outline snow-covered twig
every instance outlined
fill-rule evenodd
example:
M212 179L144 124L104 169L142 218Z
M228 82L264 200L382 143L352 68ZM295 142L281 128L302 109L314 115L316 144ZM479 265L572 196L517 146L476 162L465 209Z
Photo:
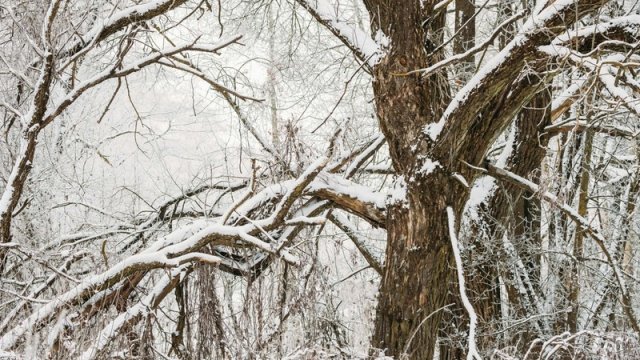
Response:
M446 210L447 211L448 221L449 235L456 265L459 290L460 297L464 307L469 316L469 323L468 346L467 360L477 359L481 359L477 349L475 336L478 317L467 295L460 251L457 239L456 218L453 208L449 206Z
M339 19L331 5L324 0L298 0L296 1L310 13L317 21L328 29L350 49L359 60L367 64L367 68L369 72L380 60L383 54L380 45L368 34L361 29L346 23L346 21Z
M537 194L543 199L560 209L594 240L599 248L600 248L613 272L622 295L623 309L634 331L640 335L640 327L633 306L634 303L626 285L625 279L607 245L604 236L591 226L589 221L583 217L579 215L575 209L559 200L555 195L547 191L542 191L538 185L507 170L489 164L486 169L487 173L491 176L497 179L508 182Z
M379 275L383 275L383 269L382 260L378 258L378 256L374 255L372 250L368 247L365 240L360 237L355 226L353 226L345 216L339 212L335 212L330 216L330 220L337 226L350 238L367 262Z

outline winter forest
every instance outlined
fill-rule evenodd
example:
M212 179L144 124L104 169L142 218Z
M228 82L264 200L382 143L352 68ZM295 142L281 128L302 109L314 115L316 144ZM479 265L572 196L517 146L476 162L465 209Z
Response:
M640 118L640 3L631 0L0 0L0 359L293 359L640 359Z

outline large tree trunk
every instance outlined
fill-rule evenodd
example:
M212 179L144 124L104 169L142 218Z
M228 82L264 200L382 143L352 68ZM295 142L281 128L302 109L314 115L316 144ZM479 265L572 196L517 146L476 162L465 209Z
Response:
M464 190L452 198L455 189L461 186L451 182L444 168L435 164L447 165L446 159L427 159L428 145L416 146L426 124L438 121L449 99L448 85L442 72L426 78L419 74L399 75L428 65L438 60L439 56L428 57L427 52L436 47L442 36L438 31L444 23L444 12L425 23L427 11L432 4L413 1L400 7L383 2L378 6L386 11L371 12L374 31L381 29L391 40L393 47L385 58L375 69L374 89L378 116L381 128L387 139L394 167L400 176L399 182L406 185L404 199L391 203L388 208L386 266L381 285L377 315L372 345L389 355L399 357L406 352L411 359L432 359L437 337L438 327L442 313L440 309L447 300L451 247L449 242L446 207L451 205L459 215L465 200Z
M446 207L451 205L459 216L464 202L464 196L453 198L446 194L454 194L457 185L447 180L444 174L432 174L429 180L421 184L408 184L406 201L393 204L389 209L387 259L380 292L376 325L374 336L374 346L386 350L387 355L399 356L405 353L412 359L432 359L437 337L439 324L448 295L450 274L451 248L448 232L448 225Z

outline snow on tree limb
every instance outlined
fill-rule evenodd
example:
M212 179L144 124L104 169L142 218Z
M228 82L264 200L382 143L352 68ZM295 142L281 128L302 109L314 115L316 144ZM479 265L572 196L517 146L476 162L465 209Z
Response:
M79 359L84 360L89 360L96 357L113 339L117 335L128 325L137 321L141 318L146 316L150 312L156 309L171 289L175 287L180 279L184 272L188 271L191 265L183 265L170 271L170 273L159 281L156 284L146 297L142 299L135 305L120 314L106 325L102 329L98 334L96 339L88 349L83 352Z
M336 212L330 215L330 220L344 232L349 237L368 263L379 275L383 275L383 269L382 260L378 258L366 244L366 240L361 238L358 234L357 230L351 223L348 218L339 212Z
M386 195L374 192L366 187L336 176L324 173L309 187L309 193L331 201L341 208L365 219L378 227L386 227L385 203Z
M0 324L0 333L4 333L10 324L27 305L27 300L20 300L16 306L7 314ZM30 298L35 298L50 287L59 277L57 273L52 273L44 283L34 290L27 296ZM81 251L69 257L58 269L59 272L68 271L71 264L89 255L89 251Z
M285 224L286 218L295 200L304 195L307 188L311 186L328 162L330 156L319 159L306 170L298 179L288 182L288 186L280 187L281 194L271 215L263 219L252 220L242 225L207 224L206 222L198 222L182 228L167 236L158 240L146 250L138 254L130 256L101 274L95 275L83 280L80 284L36 310L18 325L0 338L0 349L12 349L24 335L39 324L46 322L63 308L81 304L86 301L95 293L114 285L124 278L136 272L145 272L159 268L172 268L195 261L200 262L218 263L222 261L218 257L197 253L205 246L211 244L232 245L236 242L245 242L271 254L282 256L284 260L296 264L297 259L277 244L265 242L256 237ZM379 202L375 196L367 195L361 190L354 193L349 187L342 188L328 182L318 186L314 191L321 192L333 188L355 197L360 197ZM346 180L337 177L333 180L340 179L343 184ZM254 202L249 204L260 204L261 201ZM260 193L255 195L260 199Z
M612 55L599 59L588 56L584 56L566 47L558 45L549 45L538 48L543 52L553 56L568 60L576 66L582 68L587 72L593 74L599 81L610 95L624 106L637 115L640 115L640 99L636 98L622 87L618 85L618 70L632 64L625 64L628 60L628 56L617 54Z
M508 45L492 58L487 61L454 97L449 104L438 122L427 124L423 133L445 151L452 151L454 159L459 156L468 135L477 122L488 121L484 119L477 119L478 110L491 103L492 99L500 95L505 89L517 76L528 61L535 60L538 56L535 52L536 47L545 45L582 17L596 10L604 5L605 1L582 0L560 0L552 3L538 13L532 14L521 30ZM510 119L510 117L486 125L488 134L494 137L505 124L501 123ZM440 139L441 133L444 138ZM523 91L533 91L529 89Z
M420 73L421 76L427 76L434 73L440 69L451 64L455 64L468 59L478 52L482 51L491 45L497 37L504 33L505 29L511 25L516 21L524 17L526 12L522 11L507 19L497 26L493 32L486 40L463 53L453 55L448 57L441 61L426 68L412 71L407 74L416 73Z
M298 0L296 1L310 13L317 21L328 29L350 49L359 60L365 63L370 73L372 68L376 65L383 55L381 47L385 42L383 35L380 38L380 43L371 38L371 36L362 30L349 24L344 20L340 19L331 5L324 0Z
M113 9L113 11L105 21L101 19L85 34L79 39L66 46L66 47L61 53L61 58L72 56L74 58L68 59L67 64L75 61L78 56L84 54L94 46L108 37L122 30L128 26L135 23L150 20L182 5L188 0L153 0L146 3L136 5L120 10Z
M465 280L459 246L457 238L456 217L453 208L447 207L447 214L449 230L449 235L454 256L457 274L459 293L461 300L466 311L469 316L469 327L467 360L481 359L476 346L476 329L478 317L467 295L466 290Z
M600 21L595 24L567 30L566 33L560 35L553 41L553 45L563 46L583 52L592 51L604 44L619 46L626 45L620 42L626 42L628 47L632 47L638 40L640 25L640 15L632 15L612 18L606 21Z
M211 45L197 45L198 38L191 43L179 46L176 46L155 52L132 63L117 69L119 64L114 64L114 67L107 69L91 78L80 83L60 101L48 111L43 117L42 124L45 126L50 123L59 115L79 98L83 94L90 89L108 80L125 77L141 70L148 66L158 63L162 59L187 51L211 53L214 54L226 47L238 42L243 36L237 35L219 41L215 44Z
M110 79L124 77L136 72L145 67L156 63L161 59L187 50L213 53L237 41L239 37L224 41L217 45L196 45L197 39L188 45L162 50L126 66L122 66L124 53L112 67L76 86L54 105L50 107L51 97L53 92L52 85L56 75L58 64L64 56L60 54L61 50L53 48L51 41L51 33L61 1L53 1L48 8L42 28L42 37L44 48L41 60L35 62L30 66L38 68L40 74L34 88L28 112L20 119L23 129L20 140L21 144L5 187L0 198L0 244L11 241L11 226L13 213L22 195L24 185L29 175L35 155L39 133L88 90ZM146 4L135 6L117 14L107 26L101 26L92 37L93 44L134 22L153 18L183 3L183 1L167 0L158 0ZM0 270L4 270L5 252L0 250Z

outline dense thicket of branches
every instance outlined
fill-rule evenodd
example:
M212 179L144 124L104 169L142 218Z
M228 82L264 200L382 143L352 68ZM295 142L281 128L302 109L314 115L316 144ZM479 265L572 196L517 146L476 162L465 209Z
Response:
M363 0L229 1L188 0L106 1L82 0L7 0L0 9L0 357L61 359L362 358L457 359L640 358L637 203L640 192L639 114L640 6L622 1L586 0L495 1Z

